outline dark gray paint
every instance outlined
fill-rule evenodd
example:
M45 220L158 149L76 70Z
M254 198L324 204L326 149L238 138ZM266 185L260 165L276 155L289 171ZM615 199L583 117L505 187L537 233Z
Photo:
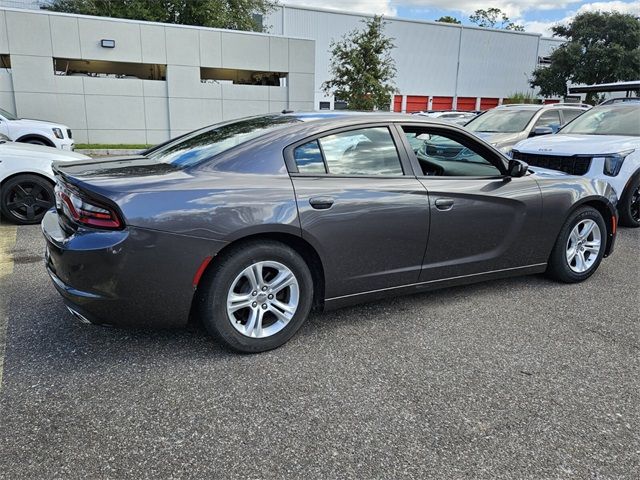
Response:
M108 323L174 325L186 323L194 295L193 276L206 257L213 257L210 268L215 268L218 253L227 246L253 235L275 235L298 246L307 244L321 259L325 283L324 307L334 307L379 297L520 274L543 271L554 242L569 212L583 202L595 202L607 216L615 215L613 191L606 183L549 172L522 177L468 178L422 177L414 155L396 125L413 124L454 133L481 150L505 173L508 160L486 143L458 127L402 115L341 115L295 124L235 148L198 167L181 170L150 164L144 157L107 161L79 162L58 167L58 173L83 190L118 207L128 227L122 232L102 232L82 227L74 231L61 227L56 211L49 212L42 224L48 243L48 267L64 297L91 318ZM406 176L398 177L347 177L299 175L291 162L288 147L335 130L374 124L391 126ZM311 208L309 199L330 196L334 205L321 211ZM450 211L439 210L436 201L454 201ZM615 239L610 231L608 253Z

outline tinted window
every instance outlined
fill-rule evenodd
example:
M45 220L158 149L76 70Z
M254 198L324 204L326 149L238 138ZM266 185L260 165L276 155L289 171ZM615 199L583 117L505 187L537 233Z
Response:
M581 115L586 110L570 109L563 109L564 123L567 123L571 121Z
M412 127L403 127L408 140L417 158L424 175L429 176L466 176L481 177L488 176L492 177L501 175L501 171L483 156L479 153L480 149L475 149L469 142L464 144L456 139L443 134L431 133L428 129Z
M536 122L534 127L549 127L554 128L552 127L558 128L561 123L559 112L556 110L549 110L551 111L546 111L542 113Z
M313 141L295 148L294 152L294 156L299 173L326 173L325 167L321 152L317 141Z
M182 168L198 164L234 147L272 131L300 121L297 117L275 115L256 117L217 125L196 131L149 152L147 157L162 163L166 163Z
M389 129L385 127L376 127L349 131L324 137L319 140L324 154L329 173L340 175L402 175L403 173L397 151Z
M524 130L533 117L537 110L528 108L524 110L517 109L512 107L508 107L501 109L493 109L471 120L465 127L470 130L476 132L499 133L511 133L520 132Z
M640 136L640 104L633 105L631 102L627 105L621 104L596 107L587 111L563 128L559 133L574 134L609 135L636 136Z

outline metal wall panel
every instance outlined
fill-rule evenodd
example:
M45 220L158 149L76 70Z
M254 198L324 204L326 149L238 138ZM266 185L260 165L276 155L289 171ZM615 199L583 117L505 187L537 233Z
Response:
M529 78L537 63L538 42L539 36L507 32L465 28L463 29L460 56L460 64L457 94L461 96L504 97L516 92L529 90Z

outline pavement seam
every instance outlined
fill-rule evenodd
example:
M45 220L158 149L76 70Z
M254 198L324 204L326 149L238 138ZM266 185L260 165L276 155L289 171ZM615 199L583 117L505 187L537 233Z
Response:
M3 288L3 284L7 282L14 269L13 254L13 250L16 243L17 234L17 230L16 226L4 225L0 225L0 392L2 391L3 377L3 371L5 352L7 321L8 316L7 311L8 301L7 288Z

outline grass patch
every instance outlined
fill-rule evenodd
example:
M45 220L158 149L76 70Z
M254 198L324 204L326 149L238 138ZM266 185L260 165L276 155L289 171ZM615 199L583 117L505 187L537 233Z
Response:
M76 144L75 147L76 150L87 149L136 149L141 150L146 149L151 147L153 145L143 144Z

